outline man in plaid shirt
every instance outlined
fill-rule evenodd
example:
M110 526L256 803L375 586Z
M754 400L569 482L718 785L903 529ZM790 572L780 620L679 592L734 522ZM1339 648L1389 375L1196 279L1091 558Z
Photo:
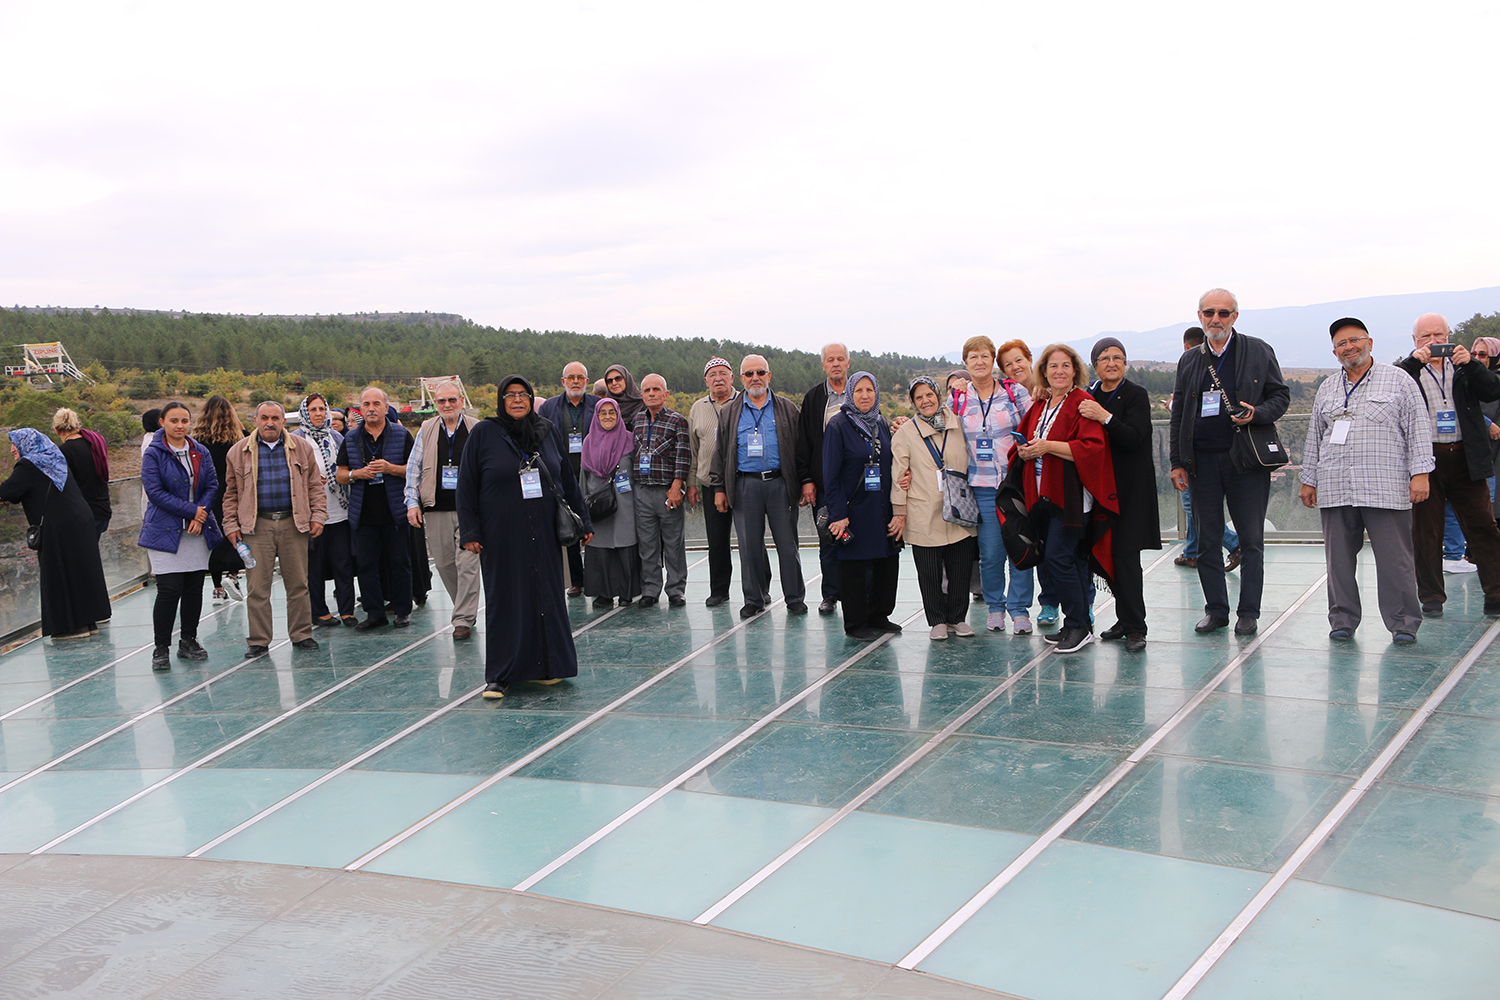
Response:
M1422 619L1411 530L1412 505L1428 498L1428 475L1435 467L1427 410L1413 380L1398 368L1373 361L1372 340L1364 323L1355 318L1342 318L1330 326L1334 352L1343 372L1324 380L1315 399L1304 450L1300 497L1306 506L1319 508L1325 541L1330 639L1349 640L1361 622L1361 604L1356 572L1364 535L1368 530L1376 563L1378 602L1383 621L1397 644L1413 643Z
M666 574L665 588L670 606L679 607L685 604L686 572L684 490L691 467L691 439L688 420L666 406L669 395L663 376L651 373L641 380L640 387L644 406L636 413L632 425L636 446L631 475L635 496L636 528L642 571L642 590L639 605L646 608L656 604L663 589L663 566Z

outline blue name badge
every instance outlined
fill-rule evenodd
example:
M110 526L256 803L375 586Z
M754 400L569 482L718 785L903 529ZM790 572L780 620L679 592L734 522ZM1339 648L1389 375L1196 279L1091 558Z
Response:
M1205 418L1218 416L1221 411L1221 404L1222 394L1216 391L1203 393L1200 415Z
M975 446L975 455L977 460L984 462L990 462L994 461L996 456L994 442L994 438L984 437L976 439Z
M1456 410L1439 410L1436 415L1436 430L1438 434L1444 435L1457 434L1458 430L1456 415Z
M747 453L749 457L763 457L764 453L764 436L761 432L753 431L747 435Z
M568 444L570 453L581 453L583 442L583 435L579 432L569 433Z
M450 464L441 467L441 488L447 490L456 490L458 481L458 466Z
M869 464L865 467L864 476L864 487L865 491L879 491L881 488L881 471L879 465L873 464Z
M383 473L376 473L370 481L371 484L378 484L383 483Z
M639 473L643 475L649 474L651 470L651 456L648 454L641 454L639 462Z
M542 490L539 470L523 470L520 474L520 479L523 498L530 499L542 498Z
M614 479L614 483L617 493L623 493L630 492L632 489L629 478L628 473L622 472L617 472Z

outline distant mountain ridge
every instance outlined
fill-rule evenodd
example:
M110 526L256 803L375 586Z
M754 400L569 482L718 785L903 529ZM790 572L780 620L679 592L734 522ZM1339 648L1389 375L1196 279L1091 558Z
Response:
M1244 304L1235 328L1272 344L1283 368L1335 368L1327 325L1347 315L1359 318L1371 329L1377 359L1389 360L1409 352L1411 324L1420 315L1430 312L1442 313L1454 327L1477 314L1500 313L1500 286L1461 291L1426 292L1369 297L1298 306L1288 306L1256 309ZM1084 339L1067 341L1087 359L1089 349L1100 337L1115 336L1125 344L1132 363L1148 361L1175 362L1182 352L1182 332L1196 323L1189 313L1181 321L1146 331L1105 331ZM955 352L945 357L958 362Z

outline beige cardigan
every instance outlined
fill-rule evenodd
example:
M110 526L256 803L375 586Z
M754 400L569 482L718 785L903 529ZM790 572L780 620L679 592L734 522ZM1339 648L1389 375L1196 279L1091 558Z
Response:
M941 448L945 463L951 471L968 471L968 447L960 419L945 406L942 411L948 427L946 446L942 442L942 434L918 416L905 422L892 438L892 480L896 485L909 468L912 474L909 488L905 490L894 484L891 495L894 514L907 516L904 540L909 544L924 547L942 547L975 535L976 531L945 521L942 515L941 491L937 480L937 465L922 438L931 438L935 447Z

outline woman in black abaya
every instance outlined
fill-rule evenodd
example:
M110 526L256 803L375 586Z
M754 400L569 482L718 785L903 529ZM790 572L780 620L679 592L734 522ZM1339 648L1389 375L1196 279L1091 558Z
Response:
M556 537L556 508L552 483L585 524L585 546L592 535L586 503L564 454L559 450L549 422L535 413L534 389L525 378L514 374L500 384L497 414L472 428L460 467L456 498L461 544L480 555L485 596L486 699L503 698L509 685L524 682L552 683L577 675L577 657L566 606L562 550ZM539 472L536 483L523 481L523 472Z

